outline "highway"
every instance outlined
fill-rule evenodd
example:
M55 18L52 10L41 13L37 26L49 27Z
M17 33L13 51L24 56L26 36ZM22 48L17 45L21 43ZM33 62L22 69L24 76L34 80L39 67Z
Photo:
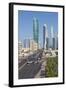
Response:
M37 73L38 73L41 68L41 66L42 62L38 62L41 61L43 50L39 50L41 51L38 50L38 51L34 53L26 58L25 61L23 59L19 66L18 72L19 76L18 74L19 77L17 78L21 79L32 78L34 78Z

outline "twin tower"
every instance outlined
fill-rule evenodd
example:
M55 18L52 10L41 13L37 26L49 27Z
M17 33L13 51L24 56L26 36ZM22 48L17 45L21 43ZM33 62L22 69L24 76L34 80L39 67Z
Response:
M48 32L47 25L45 23L43 26L43 49L47 49L48 51L49 48L54 49L52 50L58 49L58 36L57 35L55 36L53 31L53 27L51 27L50 35L49 37ZM34 18L33 21L33 39L38 45L39 43L39 23L38 19Z

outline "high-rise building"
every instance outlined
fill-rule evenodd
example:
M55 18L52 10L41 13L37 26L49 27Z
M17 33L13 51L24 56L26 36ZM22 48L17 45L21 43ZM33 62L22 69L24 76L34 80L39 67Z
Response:
M33 39L38 45L39 39L39 24L38 19L34 18L33 21Z
M43 29L43 47L44 49L48 49L49 47L49 40L48 33L47 26L48 25L44 24Z
M55 49L58 49L58 33L56 31L55 36Z
M49 38L47 36L46 41L46 48L48 51L49 47Z
M51 47L54 51L55 47L55 42L56 44L55 39L53 30L53 26L51 26Z
M45 38L46 29L45 31L45 26L43 26L43 50L45 47L45 40L46 36Z
M53 39L52 37L53 43L52 49L54 50L55 49L55 45L56 41L55 40L55 36Z

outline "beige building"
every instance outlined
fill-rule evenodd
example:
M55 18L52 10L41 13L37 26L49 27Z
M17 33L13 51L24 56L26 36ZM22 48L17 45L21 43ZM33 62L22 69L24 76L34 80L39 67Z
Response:
M22 42L20 40L18 43L18 56L21 56L22 48Z
M21 41L18 42L18 56L24 56L22 55L27 56L30 54L31 54L39 48L41 48L38 46L41 46L37 44L34 40L30 39L30 47L23 47L23 45Z
M22 49L24 52L30 51L34 51L38 49L38 45L35 41L31 39L30 42L30 47L26 48L28 47L25 48L23 46Z
M38 49L38 45L34 40L30 40L30 51L34 51Z

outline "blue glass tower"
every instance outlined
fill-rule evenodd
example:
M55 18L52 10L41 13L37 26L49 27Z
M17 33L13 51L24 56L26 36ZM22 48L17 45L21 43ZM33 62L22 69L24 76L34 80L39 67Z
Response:
M33 21L33 39L38 45L39 37L39 24L38 19L34 18Z

